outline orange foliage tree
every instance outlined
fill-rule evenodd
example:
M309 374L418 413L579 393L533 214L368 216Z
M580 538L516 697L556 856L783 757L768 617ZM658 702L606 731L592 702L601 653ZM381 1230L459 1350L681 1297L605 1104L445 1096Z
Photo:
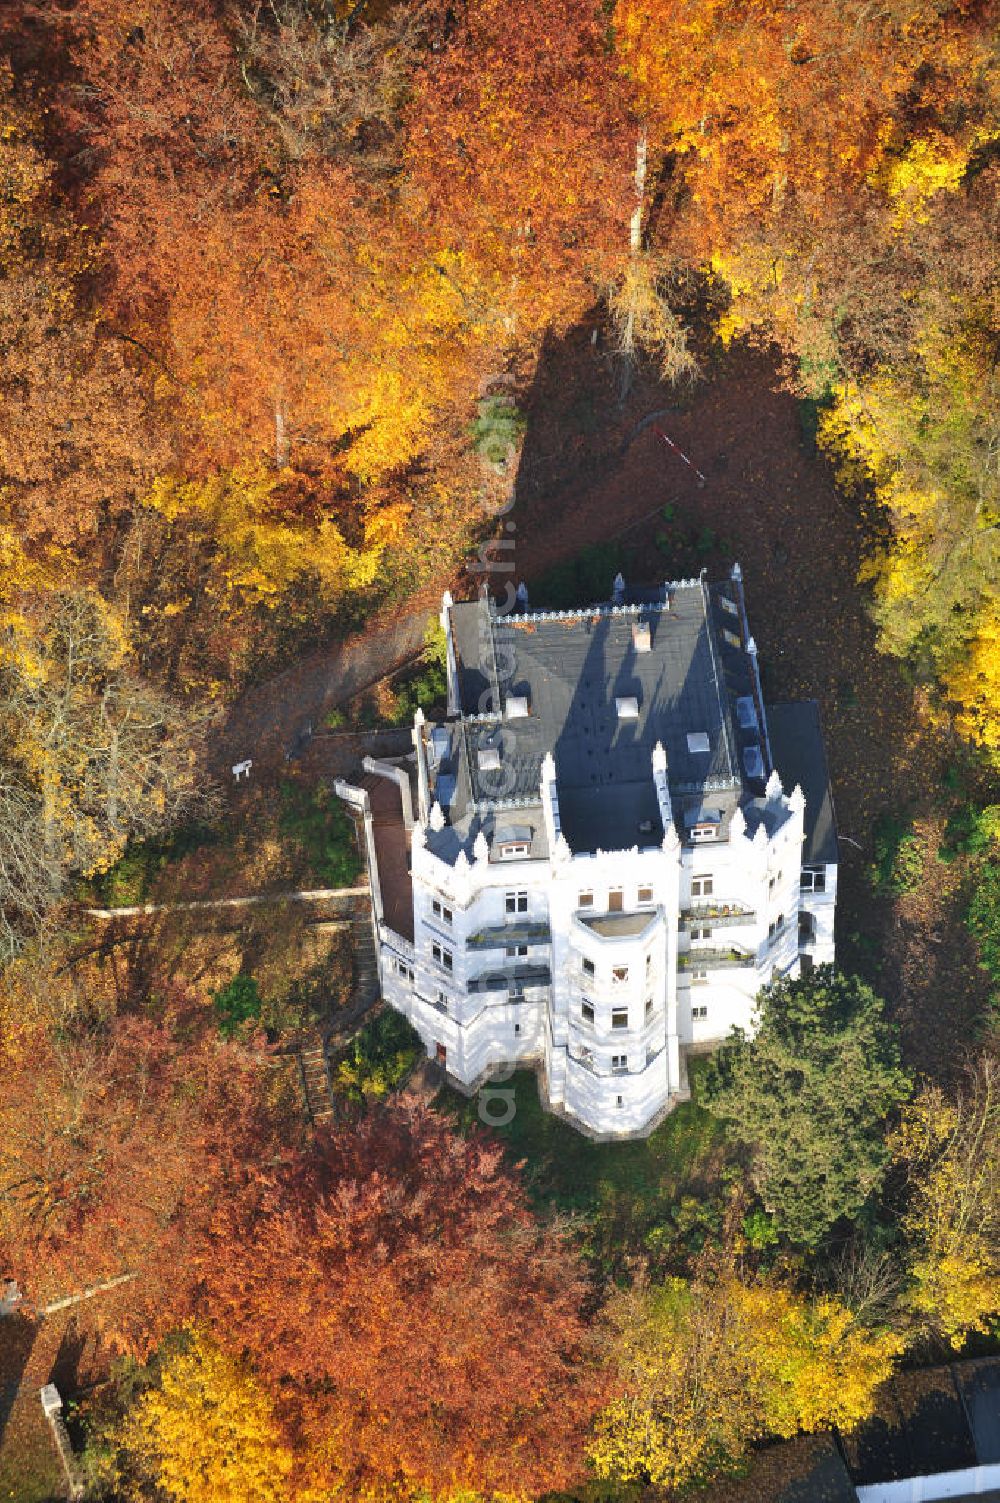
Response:
M132 1273L126 1314L111 1306L109 1337L141 1350L157 1332L184 1319L182 1264L197 1230L227 1196L256 1195L261 1166L280 1158L291 1119L263 1054L201 1034L194 1014L186 1017L182 997L164 998L169 1019L157 1022L147 1015L116 1016L107 971L90 961L42 965L33 954L7 968L0 993L0 1254L4 1272L17 1278L29 1299L38 1305L124 1273ZM108 1307L96 1303L95 1317L104 1318Z
M397 1108L372 1115L354 1131L328 1136L292 1179L276 1176L250 1214L232 1199L221 1207L197 1268L199 1317L211 1323L219 1340L246 1356L300 1418L318 1466L324 1463L330 1486L352 1496L394 1500L465 1488L521 1496L566 1483L582 1457L582 1435L597 1398L580 1309L585 1290L581 1267L557 1231L543 1229L530 1217L517 1179L501 1166L499 1149L478 1138L464 1140L435 1112Z

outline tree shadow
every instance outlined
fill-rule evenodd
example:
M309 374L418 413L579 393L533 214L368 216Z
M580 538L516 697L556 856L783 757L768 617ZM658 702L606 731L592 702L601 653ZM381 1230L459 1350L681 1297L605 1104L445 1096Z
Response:
M37 1324L19 1311L0 1319L0 1445L2 1443L33 1347L37 1331Z

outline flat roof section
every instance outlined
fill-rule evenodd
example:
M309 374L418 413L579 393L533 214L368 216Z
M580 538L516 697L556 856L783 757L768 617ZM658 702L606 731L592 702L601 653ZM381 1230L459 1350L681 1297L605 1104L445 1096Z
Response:
M397 785L387 778L368 773L359 782L367 792L371 811L374 843L374 853L385 921L397 933L412 943L414 939L414 924L412 882L409 865L409 839L404 829L401 794Z

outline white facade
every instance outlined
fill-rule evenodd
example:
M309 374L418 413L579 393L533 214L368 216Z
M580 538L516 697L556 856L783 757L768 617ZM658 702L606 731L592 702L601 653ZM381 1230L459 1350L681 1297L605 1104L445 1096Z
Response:
M570 848L560 811L559 740L540 760L537 797L521 795L510 814L497 803L450 823L435 797L434 732L419 713L414 730L417 807L411 847L413 940L379 919L379 960L383 995L406 1016L454 1082L467 1091L515 1064L536 1066L547 1104L593 1136L641 1136L687 1092L685 1057L724 1040L734 1027L752 1032L756 993L775 975L796 976L802 964L832 961L837 868L834 860L803 867L806 809L802 788L784 789L776 769L756 792L740 786L713 794L719 805L709 821L697 812L708 795L699 791L694 816L683 813L684 795L672 795L663 743L656 740L648 759L648 779L660 817L651 836L617 850ZM339 783L338 792L355 804L364 804L365 792ZM451 702L458 707L462 695L454 684Z

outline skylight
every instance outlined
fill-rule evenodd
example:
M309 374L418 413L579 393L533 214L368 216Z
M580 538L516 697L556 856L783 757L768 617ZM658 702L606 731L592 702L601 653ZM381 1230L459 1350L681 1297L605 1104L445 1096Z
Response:
M707 732L689 732L687 735L687 746L689 754L707 754L710 750L710 744Z

